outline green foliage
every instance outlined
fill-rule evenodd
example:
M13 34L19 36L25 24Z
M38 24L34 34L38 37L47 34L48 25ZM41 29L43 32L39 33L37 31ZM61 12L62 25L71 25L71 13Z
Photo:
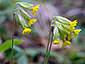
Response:
M33 57L34 57L39 53L38 50L28 49L25 50L26 55Z
M4 16L0 16L0 24L4 22L6 18L6 16L2 15Z
M26 56L22 55L18 60L18 64L28 64L28 60Z
M5 51L9 49L12 45L12 40L9 40L5 42L0 46L0 53ZM14 45L17 45L22 44L22 40L16 39L14 41Z
M26 49L25 51L26 55L32 57L28 59L32 59L40 53L42 53L44 56L46 52L46 49L39 48L41 49L37 50L31 49ZM59 54L55 54L57 53L52 51L50 53L50 57L53 58L54 58L60 61L63 61L63 59Z
M23 52L23 51L20 47L14 46L13 49L13 58L16 59L20 57L21 57L21 56ZM11 53L11 48L10 48L4 52L4 54L7 59L11 59L11 55L10 57Z
M74 62L76 63L74 64L85 64L85 57L84 53L80 52L82 53L73 53L71 57L70 55L70 60Z
M4 26L0 26L0 36L6 35L7 31Z
M78 55L77 53L74 53L70 58L71 61L76 59Z

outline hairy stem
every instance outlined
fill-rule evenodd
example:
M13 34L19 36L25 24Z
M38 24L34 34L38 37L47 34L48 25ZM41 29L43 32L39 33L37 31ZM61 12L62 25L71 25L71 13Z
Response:
M11 64L13 64L13 49L14 37L14 24L15 18L15 14L13 14L13 18L12 29L12 47L11 58Z
M46 64L48 63L48 61L51 49L53 40L53 32L52 35L50 46L47 57Z
M50 38L51 32L51 28L50 26L49 35L48 42L46 50L45 60L44 64L46 63L47 56L48 54L48 48L49 50L48 46L49 48Z

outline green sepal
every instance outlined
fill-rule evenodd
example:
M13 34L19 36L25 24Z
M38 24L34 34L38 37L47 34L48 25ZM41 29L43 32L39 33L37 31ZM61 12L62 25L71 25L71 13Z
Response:
M64 24L69 25L69 22L72 22L66 18L60 16L56 16L56 18L60 23Z
M19 25L21 25L22 29L23 28L28 25L26 23L25 21L22 16L21 16L18 14L16 14L16 19Z
M67 33L70 32L65 29L60 25L58 25L59 29L63 31L62 32L65 34L69 34Z
M17 4L19 4L22 8L27 9L31 11L32 9L33 4L31 4L23 2L17 2Z
M65 29L60 25L58 25L58 28L61 40L65 41L63 40L65 39L64 36L65 35L69 34L68 33L66 29Z
M54 39L59 37L60 35L57 27L55 27L53 31L54 37Z
M66 25L62 25L63 28L70 32L71 32L70 26Z
M27 12L22 9L19 8L20 12L24 18L28 21L29 21L31 17Z

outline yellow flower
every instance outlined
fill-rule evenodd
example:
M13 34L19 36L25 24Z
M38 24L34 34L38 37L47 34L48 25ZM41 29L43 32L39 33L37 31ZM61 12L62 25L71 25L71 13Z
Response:
M70 40L71 40L74 35L75 34L68 34L68 35L67 39Z
M74 28L75 30L75 26L70 26L71 30L72 32Z
M59 44L59 42L56 38L53 43L54 44Z
M27 32L28 34L32 31L30 30L32 29L28 28L25 27L22 33L24 36Z
M77 29L79 30L74 30L74 35L76 39L77 36L81 30L82 29Z
M77 24L78 23L77 20L73 20L75 21L69 23L70 25L71 30L72 32L74 28L75 30L75 27Z
M62 43L62 47L66 47L66 43Z
M65 40L66 45L70 45L71 43L72 42L66 41Z
M78 24L77 20L72 21L74 22L70 22L70 26L76 26L77 22Z
M28 27L32 25L34 21L35 22L38 20L36 19L31 19L28 23L27 27L28 25Z
M32 7L32 11L34 16L35 16L37 11L38 11L40 5L36 5L35 7Z
M70 45L72 43L70 42L65 40L62 45L62 47L66 47L66 45Z

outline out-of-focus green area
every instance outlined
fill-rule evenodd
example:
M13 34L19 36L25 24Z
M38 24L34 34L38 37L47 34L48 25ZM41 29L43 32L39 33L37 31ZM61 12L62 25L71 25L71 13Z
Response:
M47 44L49 29L50 24L52 16L56 16L58 15L63 16L73 21L73 20L77 19L78 23L78 27L76 28L81 28L82 30L78 36L78 38L77 39L73 38L72 43L71 45L65 48L59 47L61 46L54 45L52 46L52 50L50 54L50 57L48 61L49 64L85 64L85 0L0 0L0 64L10 64L11 54L11 43L12 27L12 16L14 9L14 7L18 7L19 6L14 4L17 2L20 1L37 4L40 4L40 7L34 18L38 19L38 21L31 26L33 27L29 27L33 30L32 31L30 34L22 35L22 30L19 25L18 25L16 21L15 21L14 38L15 38L14 43L14 64L43 64L44 60L46 44ZM26 11L33 17L32 12L29 12L28 10L24 10Z

